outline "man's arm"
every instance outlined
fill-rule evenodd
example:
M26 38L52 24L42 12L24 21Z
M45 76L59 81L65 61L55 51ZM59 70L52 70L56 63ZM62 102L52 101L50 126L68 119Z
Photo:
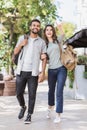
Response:
M38 81L39 83L43 81L45 77L45 72L47 60L46 55L42 60L42 70L40 74L39 75Z

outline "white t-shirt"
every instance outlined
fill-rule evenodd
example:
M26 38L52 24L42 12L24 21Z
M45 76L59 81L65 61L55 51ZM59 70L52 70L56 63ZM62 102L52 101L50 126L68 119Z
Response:
M23 64L22 71L28 71L26 72L31 71L32 71L32 65L33 59L32 61L33 57L33 43L35 39L36 38L32 38L30 37L28 41L28 45L25 56Z

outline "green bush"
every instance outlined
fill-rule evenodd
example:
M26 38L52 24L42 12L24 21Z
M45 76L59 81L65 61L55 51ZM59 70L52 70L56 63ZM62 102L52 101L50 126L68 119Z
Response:
M87 55L79 55L78 58L77 64L80 65L86 65L87 63Z
M69 84L69 88L73 88L74 76L74 70L70 71L68 71Z
M84 71L83 75L86 80L87 78L87 71Z

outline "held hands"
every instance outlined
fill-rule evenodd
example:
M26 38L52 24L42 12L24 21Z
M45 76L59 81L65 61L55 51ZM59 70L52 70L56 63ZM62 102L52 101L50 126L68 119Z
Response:
M39 75L38 79L38 83L43 82L45 78L45 73L41 72Z

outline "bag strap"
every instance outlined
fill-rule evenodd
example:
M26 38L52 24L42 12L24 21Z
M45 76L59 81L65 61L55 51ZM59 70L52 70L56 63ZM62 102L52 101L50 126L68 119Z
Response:
M58 44L60 52L60 58L61 56L63 51L61 46L59 42ZM68 45L66 44L65 44L66 46Z
M29 39L29 35L28 34L24 34L24 39L28 39L27 40ZM24 46L23 45L21 49L22 53L21 55L20 58L21 59L23 54L23 50Z
M60 43L58 43L59 48L60 52L60 57L62 54L62 49Z
M21 59L23 55L23 52L24 48L23 50L24 46L23 45L19 53L21 52L20 59ZM24 39L27 39L28 41L29 35L28 34L24 34Z

